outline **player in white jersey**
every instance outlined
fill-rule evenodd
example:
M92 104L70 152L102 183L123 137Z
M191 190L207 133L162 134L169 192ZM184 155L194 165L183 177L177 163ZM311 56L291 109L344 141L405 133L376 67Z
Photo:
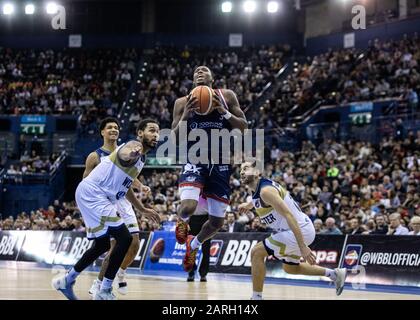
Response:
M304 214L285 188L273 181L261 177L257 168L250 162L246 162L241 165L241 183L249 186L253 192L252 202L242 204L238 207L240 212L245 212L255 207L257 213L263 223L275 231L271 236L260 242L252 249L251 256L253 291L252 299L256 300L261 299L266 271L265 258L270 255L283 262L283 268L286 273L317 276L327 276L336 283L336 295L341 295L343 289L347 272L345 268L331 270L315 265L317 259L308 246L315 240L315 229L310 219ZM300 262L301 258L307 262Z
M134 194L131 188L132 183L137 177L144 165L144 153L150 150L150 146L143 144L139 141L131 141L120 146L94 168L86 178L82 180L76 190L76 202L82 214L87 230L87 237L94 240L94 244L82 257L66 275L53 280L53 286L60 291L69 299L77 299L72 289L77 276L100 256L110 250L110 235L115 239L115 246L110 255L108 266L99 291L94 297L94 299L110 300L115 298L112 292L112 284L116 274L131 244L132 237L117 210L116 202L125 197L145 216L155 222L159 222L159 216L156 211L144 207ZM151 125L155 127L154 140L156 145L159 136L158 125L153 121Z
M140 243L139 236L139 229L136 215L130 202L124 197L116 203L117 210L131 234L133 238L129 249L117 273L118 287L118 292L122 294L127 294L127 283L125 280L125 272L127 268L134 260L138 252ZM100 134L103 139L103 145L95 151L90 153L86 160L85 170L82 178L86 178L89 174L101 161L112 153L117 147L117 143L119 136L120 125L118 119L111 117L107 117L101 121L99 128ZM137 132L138 138L144 145L149 145L152 149L155 144L153 134L159 129L156 125L155 121L150 122L140 121ZM90 295L94 296L99 290L107 268L109 261L110 254L115 245L115 240L111 238L111 248L102 263L101 269L97 279L95 279L89 291ZM138 179L134 179L133 184L145 194L150 193L150 188L142 185ZM148 127L148 123L154 123Z

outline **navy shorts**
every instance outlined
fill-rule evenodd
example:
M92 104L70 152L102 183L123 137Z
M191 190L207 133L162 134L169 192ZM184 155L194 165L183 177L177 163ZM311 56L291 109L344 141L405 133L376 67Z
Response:
M232 171L231 165L201 164L195 165L187 164L184 165L182 173L179 178L179 187L188 186L194 186L201 189L201 193L204 198L210 198L229 204L230 195L231 193L230 182L230 178Z

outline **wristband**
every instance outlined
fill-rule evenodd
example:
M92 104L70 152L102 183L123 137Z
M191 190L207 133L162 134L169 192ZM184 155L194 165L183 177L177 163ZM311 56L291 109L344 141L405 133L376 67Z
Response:
M232 116L232 114L228 111L227 110L225 114L223 114L223 117L227 120L231 118Z

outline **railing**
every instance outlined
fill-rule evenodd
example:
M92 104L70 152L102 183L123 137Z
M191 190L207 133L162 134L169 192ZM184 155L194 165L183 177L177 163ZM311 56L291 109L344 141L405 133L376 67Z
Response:
M41 184L50 185L53 181L57 174L57 173L64 163L67 156L67 154L64 150L51 166L49 172L41 173L30 173L26 172L24 173L20 172L15 174L8 174L5 169L2 176L0 172L0 182L2 179L4 183L17 184Z
M398 137L397 131L403 128L404 133L400 133L402 138L405 138L409 131L416 131L420 130L420 112L413 115L402 115L397 117L404 122L400 128L396 125L397 116L385 116L376 118L370 123L358 125L348 121L344 122L320 123L309 125L306 129L306 137L311 140L316 142L320 142L323 140L331 139L339 141L346 141L353 139L364 141L369 141L373 143L379 143L382 138L387 137Z

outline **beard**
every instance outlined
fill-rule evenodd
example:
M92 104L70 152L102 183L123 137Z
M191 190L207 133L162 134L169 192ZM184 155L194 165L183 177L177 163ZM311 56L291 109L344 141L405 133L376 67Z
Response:
M141 141L143 145L149 148L149 149L153 149L156 146L157 142L155 142L152 140L145 138L144 137L142 141Z

